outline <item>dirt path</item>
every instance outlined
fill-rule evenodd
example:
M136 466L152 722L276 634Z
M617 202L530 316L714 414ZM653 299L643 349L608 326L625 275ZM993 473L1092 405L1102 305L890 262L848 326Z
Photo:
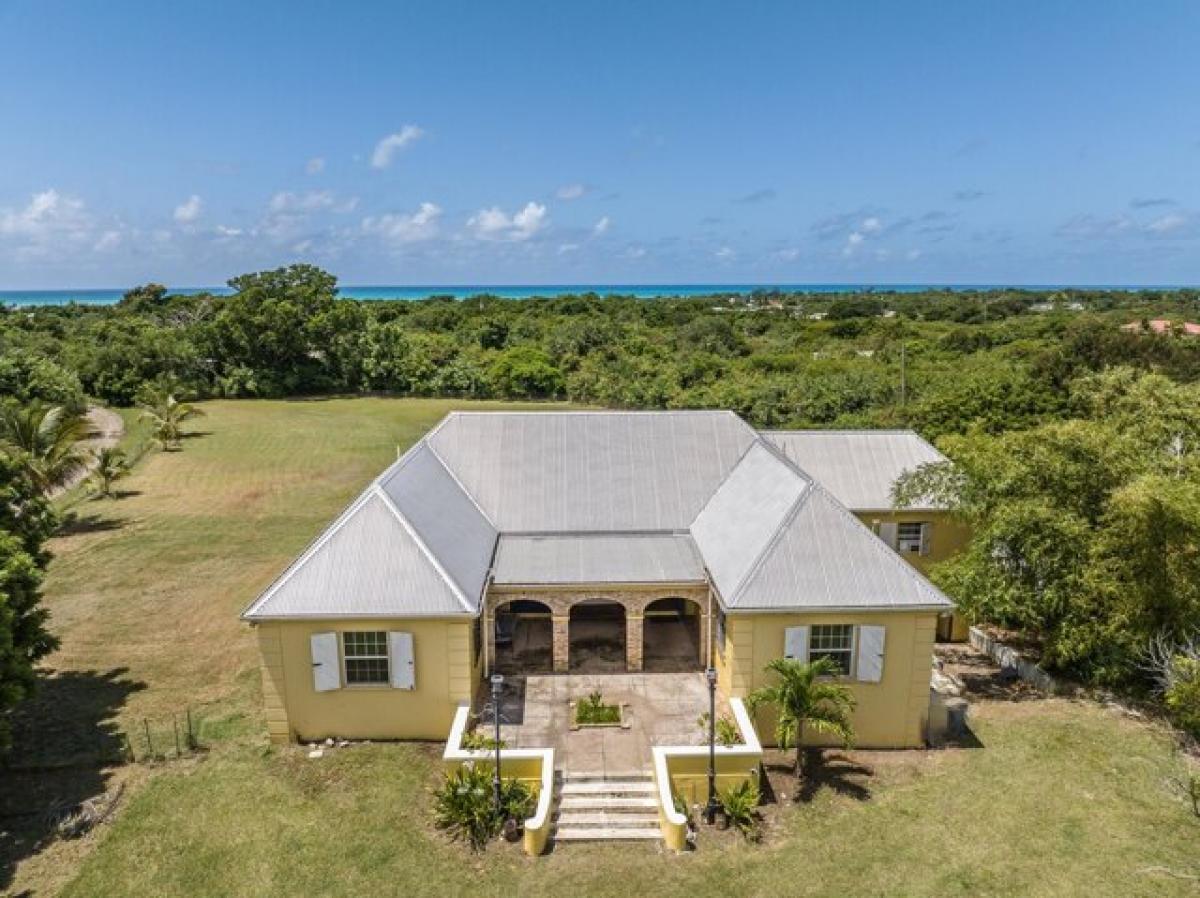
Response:
M90 406L86 416L88 424L88 435L81 445L87 449L98 449L116 446L124 434L124 422L120 415L110 409L99 406ZM61 485L51 492L50 498L56 498L72 489L84 480L95 467L95 459L89 459L88 463Z

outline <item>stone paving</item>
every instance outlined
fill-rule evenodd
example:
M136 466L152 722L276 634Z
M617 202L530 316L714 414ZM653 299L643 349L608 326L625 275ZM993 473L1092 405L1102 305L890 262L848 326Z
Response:
M502 739L512 748L554 747L556 751L556 767L571 774L600 774L616 776L650 771L653 745L705 745L705 734L696 721L708 709L708 688L702 672L676 673L573 674L514 676L506 679L501 706ZM571 728L570 701L582 699L597 689L607 703L624 704L627 727ZM718 715L730 713L728 704L718 691L717 700ZM490 708L486 707L479 723L491 730Z

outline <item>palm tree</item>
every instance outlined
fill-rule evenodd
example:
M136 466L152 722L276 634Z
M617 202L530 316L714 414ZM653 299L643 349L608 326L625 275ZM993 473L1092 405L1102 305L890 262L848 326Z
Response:
M36 400L24 406L9 402L0 407L0 447L16 454L23 459L31 479L44 492L62 485L85 466L87 457L79 444L89 433L85 416L61 406L51 406Z
M151 422L155 437L165 450L179 449L183 434L182 427L183 423L195 417L203 416L203 411L191 403L179 401L172 392L163 391L152 396L142 405L143 411L140 419Z
M91 452L94 465L90 477L91 482L99 495L112 498L113 492L112 488L116 481L126 476L129 472L129 466L125 454L122 450L112 447L105 447Z
M781 749L795 748L794 768L798 784L803 777L803 737L806 726L818 732L836 735L847 747L852 743L854 735L849 716L855 705L854 696L848 687L827 679L840 673L840 668L830 658L820 658L809 663L789 658L779 658L769 663L766 669L779 677L774 684L756 689L748 698L748 704L754 709L763 704L773 705L777 709L776 740Z

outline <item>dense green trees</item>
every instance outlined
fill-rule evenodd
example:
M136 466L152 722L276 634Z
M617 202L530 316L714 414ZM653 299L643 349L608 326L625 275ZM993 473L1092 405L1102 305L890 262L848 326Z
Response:
M1068 401L1074 417L1007 433L991 434L979 426L942 442L955 464L925 468L906 479L898 494L903 500L930 494L950 503L972 526L975 536L967 552L937 569L935 577L972 617L1020 629L1040 642L1046 664L1112 686L1138 680L1141 661L1153 637L1182 640L1200 626L1200 387L1178 384L1163 376L1118 368L1076 380Z
M313 266L297 265L233 278L230 296L176 296L155 283L131 290L117 306L0 310L0 399L82 412L87 397L122 406L134 405L150 385L175 395L244 397L367 392L483 398L560 399L611 407L654 408L725 407L761 427L911 427L938 441L959 465L953 471L925 472L916 487L944 490L979 533L968 552L937 575L973 616L1023 629L1042 643L1048 662L1102 682L1142 681L1136 657L1151 635L1184 640L1200 624L1196 461L1200 443L1196 382L1200 380L1200 340L1124 332L1120 325L1150 317L1200 319L1197 291L997 291L814 295L765 290L747 297L718 296L655 300L585 294L512 301L493 297L365 302L338 299L335 278Z
M47 614L40 604L40 586L44 567L48 560L44 545L55 525L55 519L42 492L19 453L0 451L0 750L8 744L7 712L30 693L34 684L34 664L56 647L56 641L47 631Z

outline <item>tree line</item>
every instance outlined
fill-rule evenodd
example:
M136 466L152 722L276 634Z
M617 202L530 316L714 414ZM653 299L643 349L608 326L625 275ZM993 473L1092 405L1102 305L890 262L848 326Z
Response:
M937 490L976 528L968 552L934 574L973 618L1020 629L1041 646L1045 664L1092 682L1151 690L1163 680L1144 666L1141 652L1152 638L1182 648L1200 627L1200 524L1197 519L1200 339L1122 327L1156 318L1198 320L1198 291L1006 290L810 294L781 291L651 300L588 293L511 301L488 295L415 301L358 301L339 298L335 277L313 266L297 265L233 278L230 295L174 295L155 283L132 289L114 307L71 306L0 310L0 402L82 411L89 400L128 407L149 393L176 399L374 393L504 399L557 399L616 408L728 407L763 428L911 427L940 444L956 464L952 471L926 471L905 489ZM25 474L5 473L9 518L0 517L0 529L22 545L36 580L52 515ZM10 453L1 472L19 470Z

